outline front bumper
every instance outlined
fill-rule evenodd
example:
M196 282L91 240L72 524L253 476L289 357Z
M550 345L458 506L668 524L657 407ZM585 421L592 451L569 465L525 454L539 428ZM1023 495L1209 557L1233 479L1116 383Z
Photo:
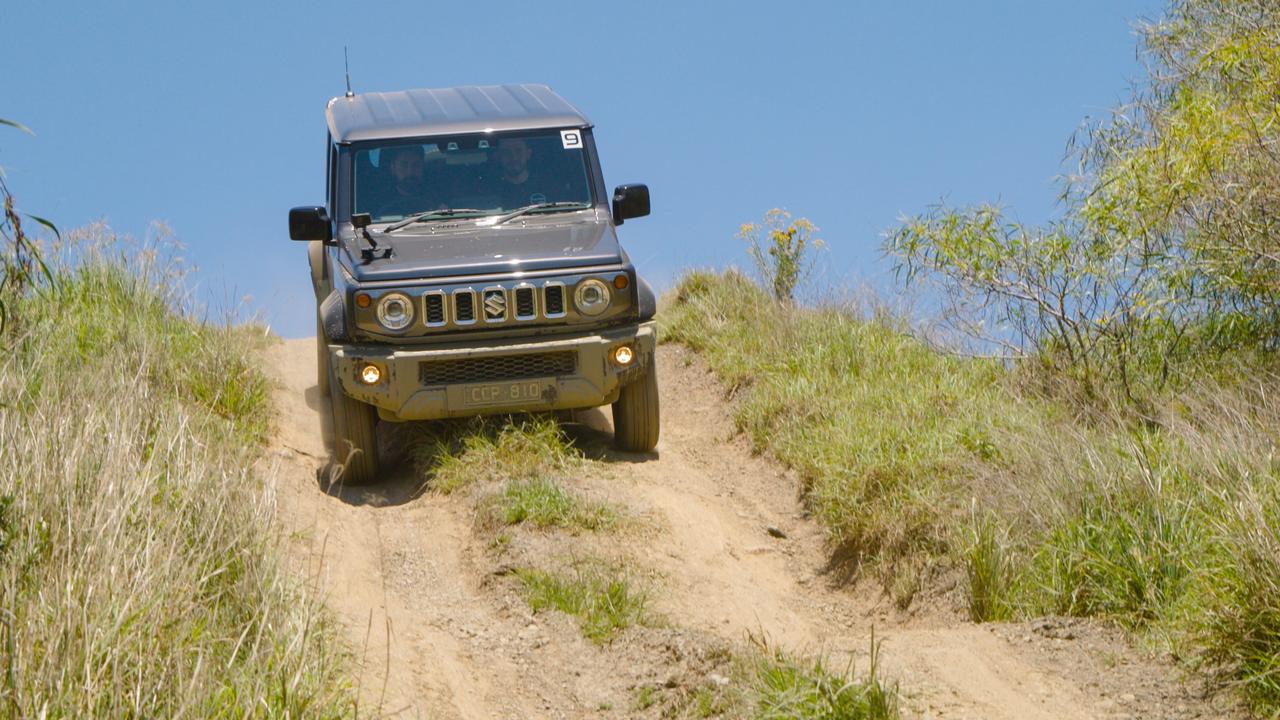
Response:
M424 420L490 414L588 408L613 403L622 387L643 374L654 358L656 323L647 322L605 331L518 342L507 340L475 341L426 346L352 345L329 344L330 360L344 392L355 399L376 406L382 419L394 421ZM566 360L561 372L529 376L531 367L539 367L546 356ZM614 348L630 344L636 357L625 369L609 359ZM365 384L358 375L368 363L379 367L382 378L374 385ZM458 379L439 381L428 368L447 366ZM474 375L495 367L495 376Z

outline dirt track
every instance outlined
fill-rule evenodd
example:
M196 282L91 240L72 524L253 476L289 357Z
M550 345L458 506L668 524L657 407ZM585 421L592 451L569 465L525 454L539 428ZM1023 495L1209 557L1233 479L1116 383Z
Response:
M997 719L1218 717L1177 680L1176 671L1128 647L1116 632L1077 620L977 626L963 621L955 590L935 592L901 613L873 581L849 585L829 562L820 527L804 515L794 479L734 437L723 392L698 362L680 347L662 346L659 353L663 432L658 451L650 456L623 456L603 449L610 429L606 413L595 411L580 418L579 445L596 449L598 472L575 479L575 490L626 507L640 522L620 532L574 536L529 532L524 553L587 553L626 558L644 571L665 626L630 631L608 646L583 640L572 621L553 613L533 614L518 596L502 562L474 526L474 502L466 493L444 496L428 492L406 467L374 487L326 492L318 480L326 465L312 339L281 342L270 349L270 366L278 370L278 430L272 450L282 524L294 555L323 590L360 660L361 715L415 718L535 718L656 717L657 708L638 710L633 701L640 686L671 688L703 681L718 656L710 647L742 645L750 633L793 651L820 651L864 665L873 627L881 646L884 673L900 682L907 717Z

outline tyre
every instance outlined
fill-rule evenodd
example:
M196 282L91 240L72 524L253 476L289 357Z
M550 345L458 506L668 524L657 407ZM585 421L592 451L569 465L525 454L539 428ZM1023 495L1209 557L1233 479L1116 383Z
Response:
M331 366L327 378L331 403L334 460L344 467L338 481L348 485L363 485L376 481L379 470L377 451L376 427L378 418L376 409L372 406L349 397L343 390Z
M316 329L317 361L317 386L322 397L329 392L330 384L329 352L321 321L317 316Z
M656 368L653 357L649 357L647 373L622 388L618 398L612 405L614 425L614 444L618 449L630 452L648 452L656 447L659 437L659 399Z

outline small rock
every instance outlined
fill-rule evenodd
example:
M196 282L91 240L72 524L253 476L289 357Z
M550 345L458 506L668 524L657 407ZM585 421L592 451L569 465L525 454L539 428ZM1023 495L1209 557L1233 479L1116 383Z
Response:
M781 539L787 539L788 537L787 533L775 526L767 526L766 531L770 536Z
M724 676L714 673L708 674L708 679L714 684L718 686L727 686L730 682L728 678Z
M1068 623L1062 620L1053 618L1043 618L1033 622L1032 627L1032 631L1047 638L1065 640L1074 640L1076 636Z

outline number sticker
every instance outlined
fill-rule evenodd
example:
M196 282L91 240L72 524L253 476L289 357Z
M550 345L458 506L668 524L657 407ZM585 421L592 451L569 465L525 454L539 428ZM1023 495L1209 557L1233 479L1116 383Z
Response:
M560 132L563 146L564 149L580 149L582 146L582 136L580 130L575 129L573 130L563 130Z

